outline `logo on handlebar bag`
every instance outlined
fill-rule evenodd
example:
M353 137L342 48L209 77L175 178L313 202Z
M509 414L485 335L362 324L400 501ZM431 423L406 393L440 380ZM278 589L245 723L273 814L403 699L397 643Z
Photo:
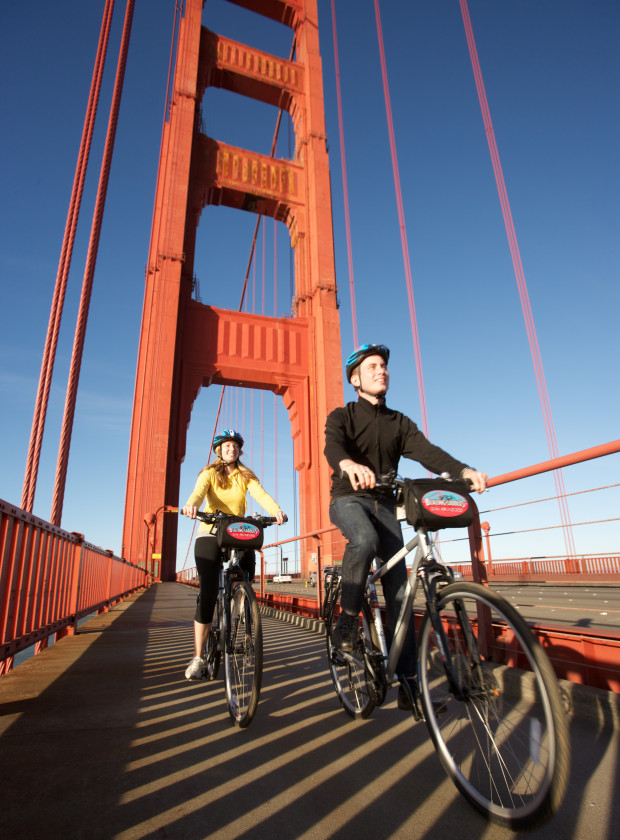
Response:
M252 540L257 538L261 533L260 529L256 526L250 523L244 522L234 522L226 526L226 533L234 539L243 540Z
M424 494L420 500L425 510L438 516L447 517L455 517L463 514L469 509L469 503L467 499L461 495L451 491L433 490Z

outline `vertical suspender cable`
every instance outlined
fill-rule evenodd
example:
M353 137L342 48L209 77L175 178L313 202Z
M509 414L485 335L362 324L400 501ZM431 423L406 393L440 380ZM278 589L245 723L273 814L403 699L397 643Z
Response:
M251 437L250 462L253 466L255 462L254 457L254 389L251 389L250 398L250 429ZM253 265L252 298L252 306L251 311L255 314L256 296L256 261L254 258ZM253 503L251 500L250 505L250 511L253 512Z
M345 153L340 80L338 49L335 7L335 0L331 0L334 53L339 129L341 163L344 203L349 282L353 336L353 346L358 347L357 321L352 254L349 207L346 164Z
M278 395L274 392L274 497L277 502L278 494L278 425L277 421L278 407ZM274 317L276 320L276 332L278 328L277 301L277 290L278 286L277 279L277 220L274 218L273 222L274 226L274 255L273 259L274 271ZM276 524L275 529L275 541L278 541L278 527Z
M387 119L397 204L408 299L417 375L422 425L424 433L428 438L429 434L421 357L416 314L406 230L396 147L388 82L379 6L378 0L374 0L377 30Z
M549 449L552 458L559 457L556 436L539 347L517 240L489 109L467 4L466 0L460 0L460 5L486 134L506 230L530 347L543 415ZM566 549L569 554L575 554L575 549L569 512L561 470L554 470L554 476L563 528Z
M82 136L61 251L43 356L28 453L21 505L22 509L32 512L36 487L42 442L61 320L76 231L97 110L115 0L106 0Z
M135 0L128 0L110 114L89 245L73 349L61 436L52 506L51 523L59 526L61 521L70 445L86 327L104 208L121 98Z
M262 297L261 314L265 316L265 255L266 245L265 224L263 224L262 249L262 280L261 285ZM261 432L261 465L260 474L261 480L263 480L264 470L264 390L261 389L261 420L260 424Z

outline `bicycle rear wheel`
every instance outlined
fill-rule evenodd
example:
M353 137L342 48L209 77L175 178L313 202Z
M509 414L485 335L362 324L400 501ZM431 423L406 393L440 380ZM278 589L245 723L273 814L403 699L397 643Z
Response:
M224 645L224 661L227 702L230 716L236 725L243 728L249 725L256 711L259 699L262 678L263 653L261 620L257 602L252 588L247 582L241 582L235 586L230 599L226 625Z
M474 583L453 583L441 590L437 606L443 629L443 639L439 641L428 614L424 616L419 639L419 664L421 697L427 725L443 766L458 788L473 806L494 822L516 829L532 828L545 822L558 808L567 787L570 762L569 734L558 684L549 659L523 619L505 600L485 587ZM442 660L442 647L446 646L451 658L456 686L450 686ZM489 608L493 632L485 634L478 615Z
M361 629L358 641L351 652L344 652L332 645L331 638L331 629L335 626L338 616L336 608L340 593L339 583L326 610L327 644L327 654L330 673L338 698L346 713L353 718L367 718L374 709L376 702L374 689L371 677L366 666L365 649L367 642L363 629Z

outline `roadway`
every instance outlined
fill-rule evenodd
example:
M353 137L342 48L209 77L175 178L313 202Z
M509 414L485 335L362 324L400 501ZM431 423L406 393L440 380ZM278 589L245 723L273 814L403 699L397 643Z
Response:
M494 582L491 588L504 596L523 616L531 624L577 630L584 629L594 632L620 635L620 586L602 585L561 585L532 583L528 584L501 584ZM288 584L269 584L266 588L266 592L297 595L305 597L316 597L316 588L306 587L304 582L295 582ZM419 594L415 604L422 604ZM381 599L381 590L379 586L379 594Z
M493 583L492 588L504 596L526 619L529 623L557 627L564 629L586 629L590 631L616 634L620 635L620 587L604 586L557 585L547 584L509 585Z
M182 674L191 653L195 589L171 583L159 584L87 622L74 637L65 638L0 679L0 791L0 836L17 840L43 837L47 840L183 840L266 840L428 840L432 837L456 837L471 840L508 840L515 833L486 823L457 792L441 768L424 727L396 708L395 694L366 721L352 722L339 707L326 670L323 636L304 627L264 615L265 667L261 700L255 721L243 732L229 724L222 682L186 683ZM573 761L569 792L552 822L531 834L532 840L612 840L620 836L619 730L605 727L596 719L574 718L571 722Z

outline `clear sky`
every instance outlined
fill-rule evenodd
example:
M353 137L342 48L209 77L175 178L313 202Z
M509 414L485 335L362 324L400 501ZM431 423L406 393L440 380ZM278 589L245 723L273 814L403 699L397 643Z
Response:
M620 100L620 5L614 0L470 0L469 9L535 323L560 454L566 454L620 438L620 355L618 337L620 306ZM381 0L381 13L431 439L463 460L495 476L550 458L527 336L472 71L458 0ZM0 316L0 497L19 506L44 341L104 2L33 0L0 8L0 74L2 87L0 268L2 281ZM127 455L137 349L174 10L174 0L137 0L124 90L85 345L62 524L67 531L82 531L90 542L120 552ZM392 348L390 404L419 421L420 409L376 31L373 0L336 0L338 39L359 342L384 342ZM68 367L125 4L119 0L58 350L34 512L49 519ZM287 413L272 394L230 393L221 425L239 425L247 436L246 459L293 519L296 507ZM196 263L202 302L237 309L256 217L223 208L206 208L201 218ZM330 0L318 0L334 213L335 252L344 357L353 345ZM210 89L202 105L205 131L216 139L269 154L277 114L273 108ZM291 261L287 230L267 219L251 278L249 309L285 315L291 311ZM503 511L494 509L555 494L551 474L493 490L479 500L494 534L560 525L556 501ZM202 22L212 30L287 58L291 47L291 30L221 0L206 0ZM204 389L195 406L182 474L180 504L185 501L207 456L220 388ZM565 547L560 529L497 537L492 544L494 557L562 554ZM619 483L620 454L563 471L568 493ZM571 496L568 506L573 523L620 517L618 488ZM573 527L578 553L619 551L619 522ZM293 147L289 122L283 121L277 155L287 157ZM178 567L183 566L192 528L182 523ZM444 546L451 559L463 556L463 542ZM404 474L422 474L417 465L404 463ZM279 529L280 539L293 535L293 525ZM273 455L277 411L277 471Z

